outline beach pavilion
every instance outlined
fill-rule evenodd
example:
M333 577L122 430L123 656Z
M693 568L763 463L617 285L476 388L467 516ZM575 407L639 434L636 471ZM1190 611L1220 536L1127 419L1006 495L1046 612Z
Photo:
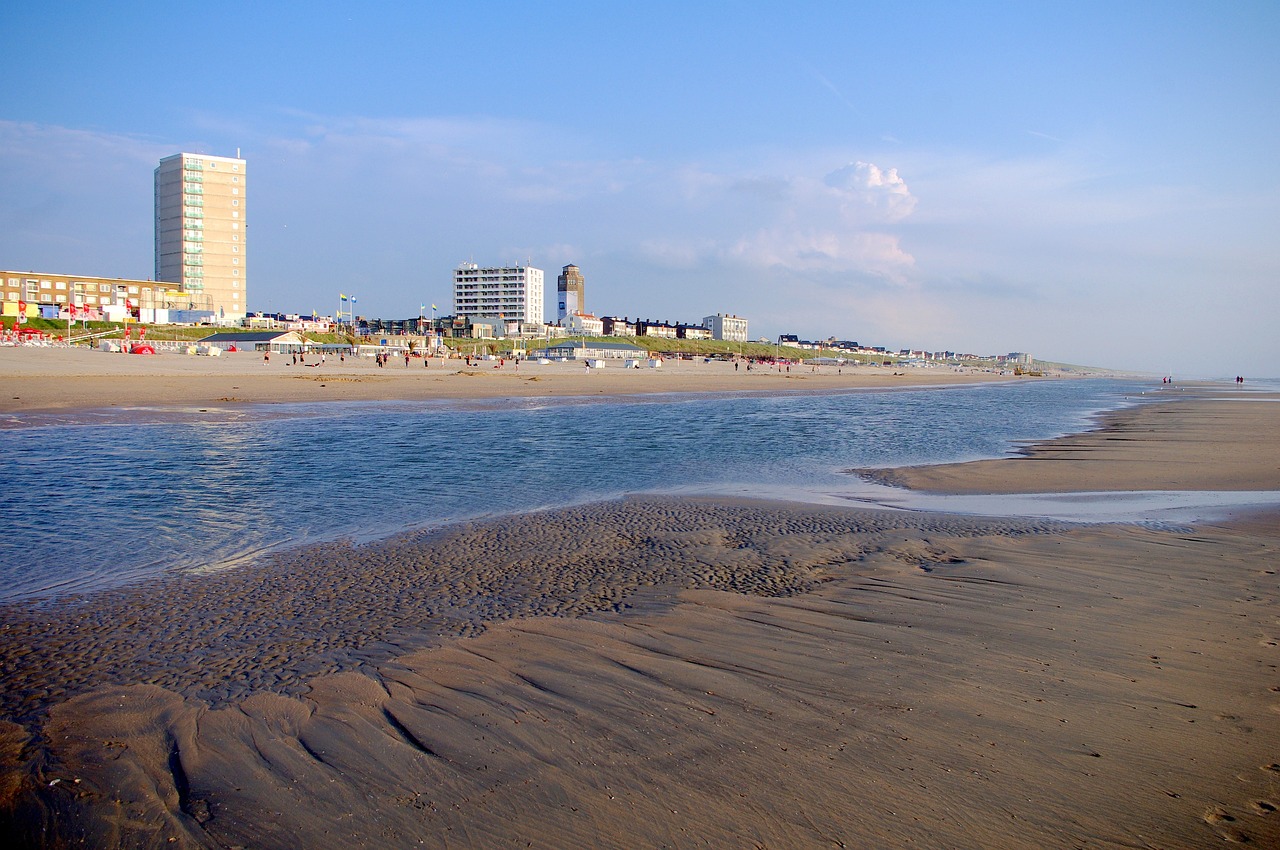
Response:
M641 360L648 357L648 351L630 343L612 343L585 341L576 342L566 341L557 345L548 347L540 354L550 359L587 360Z
M228 331L216 333L198 340L199 344L220 348L226 350L269 352L282 354L297 353L307 350L307 341L297 331Z

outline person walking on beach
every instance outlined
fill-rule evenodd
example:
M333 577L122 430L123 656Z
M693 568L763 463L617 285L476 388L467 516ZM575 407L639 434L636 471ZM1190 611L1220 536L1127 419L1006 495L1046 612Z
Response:
M270 359L270 354L269 350L264 352L264 365L269 365Z

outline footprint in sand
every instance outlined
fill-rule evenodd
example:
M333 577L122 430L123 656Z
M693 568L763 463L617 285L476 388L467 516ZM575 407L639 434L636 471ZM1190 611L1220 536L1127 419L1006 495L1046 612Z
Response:
M1273 813L1277 810L1277 806L1266 800L1257 800L1252 803L1251 807L1255 814L1266 816Z
M1204 816L1204 820L1211 825L1217 825L1225 822L1227 823L1234 822L1235 818L1222 808L1216 806L1207 810Z
M1250 836L1233 826L1235 818L1222 808L1216 806L1207 810L1203 818L1206 823L1213 827L1224 840L1239 843L1246 843L1250 841Z

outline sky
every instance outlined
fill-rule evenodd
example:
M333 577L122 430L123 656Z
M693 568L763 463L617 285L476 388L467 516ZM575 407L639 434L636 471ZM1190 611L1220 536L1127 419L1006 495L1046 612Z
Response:
M529 264L546 271L548 319L554 319L556 274L570 262L582 268L590 313L695 323L716 312L748 317L752 338L852 339L867 345L986 354L1027 351L1038 359L1190 377L1280 376L1280 2L1258 2L646 2L184 3L53 3L4 3L0 23L11 50L0 85L0 268L146 279L154 274L152 172L162 157L182 151L246 158L249 309L333 314L340 293L357 296L357 312L386 319L416 316L422 303L452 311L451 271L460 263Z

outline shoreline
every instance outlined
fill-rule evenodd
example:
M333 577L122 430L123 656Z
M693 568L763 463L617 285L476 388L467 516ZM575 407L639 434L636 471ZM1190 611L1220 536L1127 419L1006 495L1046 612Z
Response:
M345 363L328 359L323 366L292 366L279 355L267 366L256 353L239 352L216 358L167 354L148 356L50 348L0 348L0 414L33 413L132 406L218 406L296 402L527 398L666 393L826 391L848 389L908 387L1022 380L1047 380L973 369L807 366L792 366L790 372L758 368L748 371L725 361L667 360L661 368L623 369L620 363L587 373L580 364L524 362L517 371L513 363L482 362L468 369L463 361L431 359L427 367L417 358L408 368L393 361L381 369L366 358L348 358Z
M290 550L259 566L35 607L5 606L0 648L5 703L0 732L0 832L14 846L325 846L654 846L667 845L872 846L1217 846L1224 840L1280 843L1280 637L1274 621L1280 526L1274 509L1186 530L891 512L724 498L630 498L408 534L356 547L340 542ZM1035 463L1038 487L1073 478L1081 462L1033 460L1034 452L1095 434L1094 489L1134 489L1158 466L1191 467L1187 481L1243 469L1235 459L1247 441L1255 458L1280 444L1273 406L1181 398L1110 413L1102 429L1045 443L1029 456L964 465L966 478L999 493L1028 479L1020 464ZM1246 480L1280 490L1280 472L1265 469ZM1228 421L1250 440L1222 439ZM1190 463L1209 449L1222 463ZM1158 414L1159 430L1134 425Z

